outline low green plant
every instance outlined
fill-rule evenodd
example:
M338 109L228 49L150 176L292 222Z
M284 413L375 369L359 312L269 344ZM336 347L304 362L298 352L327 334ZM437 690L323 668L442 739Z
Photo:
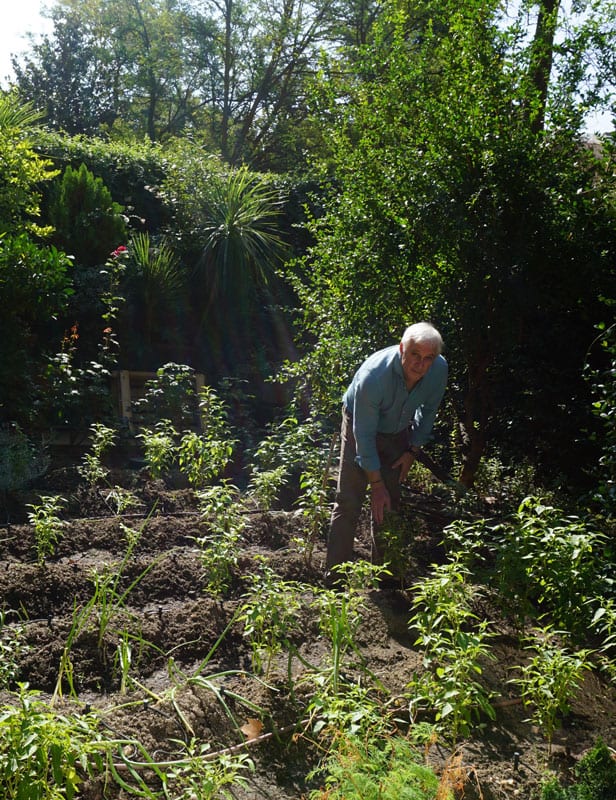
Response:
M90 426L91 442L91 449L83 456L82 463L77 469L79 473L91 487L106 480L110 470L102 464L102 457L115 443L117 436L117 431L101 423L94 423Z
M220 596L229 589L240 554L240 538L245 525L245 521L239 502L239 490L227 481L201 490L197 494L202 522L207 525L208 531L202 536L194 538L200 549L200 559L204 569L205 581L204 590L215 596Z
M29 523L34 527L35 545L38 564L42 565L47 557L53 555L56 545L60 541L65 523L58 515L66 503L66 499L56 495L41 495L39 504L29 504L28 508L32 509L28 514Z
M599 739L591 749L583 755L579 762L574 768L575 781L566 787L561 786L558 779L554 777L545 782L541 788L540 800L613 800L616 796L616 761L613 753L607 746L603 740Z
M104 760L101 754L101 737L98 731L98 722L92 714L82 714L74 717L56 714L41 700L38 692L29 689L27 684L20 684L18 691L12 700L0 707L0 784L3 796L15 800L71 800L77 796L84 776L104 773Z
M131 638L127 630L120 633L116 651L115 664L120 676L120 694L125 694L130 686L130 672L132 664L132 659L133 651Z
M140 506L141 502L137 496L129 490L117 485L110 488L104 499L106 504L116 515L120 515L129 510Z
M329 751L340 737L349 736L356 736L365 740L389 735L392 730L391 719L384 712L383 700L374 687L357 683L346 682L335 690L327 674L317 673L310 677L313 694L307 708L307 717L305 728L319 742L319 747Z
M174 429L180 430L193 427L198 419L198 403L194 369L186 365L169 362L160 367L156 372L156 376L145 383L143 396L134 402L132 410L135 422L141 427L150 427L161 420L167 420Z
M601 642L597 655L599 662L612 681L616 682L616 599L609 597L598 597L589 602L594 609L594 613L590 625L590 631L597 635Z
M223 475L232 455L235 442L227 422L227 413L225 405L211 387L203 386L197 396L200 424L200 431L184 430L180 437L173 429L171 438L175 437L177 441L174 455L181 473L185 475L190 485L198 490L206 486Z
M475 476L473 487L474 491L481 497L493 497L508 508L517 507L525 498L536 494L538 485L535 466L529 461L525 459L508 463L504 463L498 455L490 455L482 458ZM548 502L552 499L545 496L545 487L542 488L544 502Z
M393 511L385 512L383 524L378 528L378 541L382 562L386 563L389 571L403 586L411 564L411 548L418 523L412 519L406 519L400 514Z
M70 696L77 696L73 680L74 668L72 657L73 647L79 636L93 625L95 629L97 645L102 660L106 661L105 637L114 619L121 611L125 611L127 597L152 569L168 556L167 551L151 561L125 588L121 586L127 566L149 520L149 516L143 522L140 529L135 529L120 523L121 528L126 537L127 546L120 563L101 570L92 570L91 579L95 590L85 605L74 604L71 627L61 655L53 698L62 696L64 683L68 684Z
M170 472L175 465L187 479L190 485L198 490L206 486L223 474L232 455L235 443L226 419L226 410L224 404L211 387L203 387L196 398L200 420L200 432L188 429L180 433L171 418L163 418L157 421L153 427L143 427L137 437L143 443L146 465L153 478L161 478Z
M491 637L488 620L478 620L472 606L480 591L468 581L470 574L464 564L455 561L434 567L431 575L413 586L413 613L408 626L418 635L414 643L422 648L425 671L409 683L411 719L415 717L416 708L427 707L434 712L436 728L456 742L460 735L465 736L471 731L474 718L484 714L493 719L495 713L490 701L490 692L477 680L482 673L482 662L492 658L488 643Z
M280 465L271 469L261 471L257 469L253 469L248 486L247 493L249 497L253 498L261 510L267 511L271 509L275 502L279 499L281 491L288 481L287 470L284 465Z
M355 642L355 638L362 620L362 612L364 605L362 590L369 586L375 588L385 568L362 560L346 562L334 568L338 583L337 589L318 590L315 595L313 606L318 610L320 629L331 645L331 665L321 673L326 677L332 694L336 695L340 689L344 660L351 653L355 653L360 669L365 670L363 660Z
M592 386L593 394L592 411L601 426L601 432L593 432L590 437L600 442L601 452L595 471L595 486L593 494L593 501L599 503L605 514L613 519L616 511L616 428L614 410L616 406L616 382L614 378L616 374L616 324L607 325L603 322L597 325L598 335L595 342L599 344L603 353L603 358L598 360L603 366L599 369L591 367L589 360L585 368L587 378ZM613 315L615 302L613 298L602 298L609 312Z
M79 636L87 627L96 604L97 598L95 594L83 607L78 606L77 600L74 600L71 625L60 656L56 681L51 703L55 702L57 698L62 697L64 692L64 685L68 686L69 694L74 697L78 696L74 684L74 667L72 659L73 646Z
M267 501L277 496L282 486L291 484L295 478L299 495L296 503L307 525L303 543L299 545L307 563L311 562L314 546L329 519L330 474L336 439L332 437L328 440L323 437L322 425L312 417L301 424L295 415L291 414L272 426L267 436L262 439L252 456L252 466L249 490L258 501L260 491Z
M122 583L127 567L149 521L149 516L143 522L139 529L132 528L121 522L120 527L125 536L127 545L120 563L99 571L95 569L91 574L91 578L94 585L94 593L93 597L97 631L97 644L100 654L105 658L103 643L107 632L113 619L120 611L125 609L127 597L134 589L159 562L169 555L165 551L148 563L147 567L142 571L124 587Z
M187 744L181 742L185 752L178 764L168 771L166 785L167 796L171 796L176 800L212 800L223 797L233 799L232 787L241 788L248 788L248 782L244 774L246 771L254 772L254 763L246 753L225 753L211 754L211 744L197 741L193 739Z
M181 472L185 474L190 485L197 489L202 488L223 474L233 452L233 440L227 439L211 438L205 434L198 434L192 431L187 431L181 437L177 451L178 464Z
M532 709L530 720L541 729L548 743L548 750L551 754L552 739L561 719L570 709L571 700L579 686L584 670L590 669L589 650L570 652L562 645L560 639L562 633L547 627L537 630L533 636L527 638L527 648L535 652L528 664L517 668L520 674L510 681L518 687L525 707Z
M10 688L13 682L19 677L20 661L29 648L24 639L24 626L21 621L11 622L8 617L16 614L12 610L0 611L0 690Z
M310 800L436 800L452 800L453 794L448 791L439 793L439 779L430 767L421 763L420 753L403 736L392 736L387 738L366 740L356 736L342 736L325 762L325 787L310 793Z
M243 624L243 635L251 643L253 668L262 673L267 681L274 656L285 648L291 654L292 650L290 640L298 625L301 600L298 584L282 580L269 565L263 560L258 573L248 576L249 584L247 598L243 603L240 620Z
M306 533L302 549L306 564L311 565L315 544L323 534L331 513L329 502L329 479L332 454L331 450L325 462L323 462L321 451L314 449L312 453L312 457L307 460L299 478L300 496L297 502L298 507L306 523Z
M510 518L496 523L481 519L474 522L456 521L445 530L445 542L453 558L461 560L492 584L513 619L537 618L547 613L556 625L573 633L586 632L592 615L587 601L605 593L609 579L604 572L603 555L607 541L605 534L596 529L591 520L565 514L560 509L547 505L539 498L527 496Z
M156 423L153 428L144 427L136 437L143 442L145 464L152 478L161 478L172 469L176 461L176 441L179 435L170 419L163 418Z

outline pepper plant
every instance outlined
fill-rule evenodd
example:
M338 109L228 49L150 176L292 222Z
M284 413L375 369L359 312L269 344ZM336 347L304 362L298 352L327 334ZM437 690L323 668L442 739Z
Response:
M489 620L479 620L473 609L473 603L479 598L479 590L469 582L470 573L466 567L456 560L434 567L431 575L413 586L413 614L408 625L416 635L415 644L422 647L425 671L409 683L409 705L412 719L418 707L426 706L434 711L437 728L456 742L460 735L465 736L471 731L474 717L485 714L493 720L495 713L490 701L490 693L481 683L482 663L492 657L489 648Z
M533 636L527 637L527 648L535 653L527 665L518 668L519 676L511 681L520 689L523 704L532 710L530 720L542 730L548 743L548 748L551 753L553 735L558 726L559 719L569 711L572 698L579 687L584 671L590 669L591 665L589 661L590 651L585 648L572 653L561 644L560 638L563 633L547 627L537 630Z
M56 544L60 541L65 524L58 515L67 500L59 496L42 495L40 499L41 503L28 505L32 510L28 514L29 521L34 529L36 552L39 565L43 564L47 556L53 555Z

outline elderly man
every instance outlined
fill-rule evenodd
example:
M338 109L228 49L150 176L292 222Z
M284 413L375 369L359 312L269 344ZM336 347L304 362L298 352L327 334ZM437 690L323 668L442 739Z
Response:
M443 344L441 334L429 323L422 322L411 325L405 330L399 345L390 346L371 355L358 369L343 398L341 437L340 469L327 546L326 568L329 576L332 567L352 559L355 533L368 484L370 488L372 520L377 527L382 524L386 510L398 508L401 492L400 488L423 445L428 441L446 386L448 370L447 362L441 354ZM377 546L373 540L373 555Z

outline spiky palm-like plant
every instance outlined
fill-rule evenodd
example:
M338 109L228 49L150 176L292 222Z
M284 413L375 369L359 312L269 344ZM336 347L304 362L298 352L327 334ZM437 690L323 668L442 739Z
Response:
M285 248L277 229L280 200L276 192L246 168L242 167L226 176L213 176L204 203L205 222L203 229L206 236L197 270L205 278L206 294L206 308L216 302L233 299L233 305L245 310L247 303L259 288L267 285L273 265L282 257Z

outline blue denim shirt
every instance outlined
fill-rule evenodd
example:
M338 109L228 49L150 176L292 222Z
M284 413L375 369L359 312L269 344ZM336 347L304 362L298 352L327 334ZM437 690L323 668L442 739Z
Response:
M379 351L367 358L357 371L343 398L344 405L353 418L353 431L356 443L358 465L369 471L380 469L380 463L376 443L376 433L394 434L409 429L409 444L423 446L428 440L447 384L448 366L444 357L439 355L423 378L409 392L406 387L398 344Z

